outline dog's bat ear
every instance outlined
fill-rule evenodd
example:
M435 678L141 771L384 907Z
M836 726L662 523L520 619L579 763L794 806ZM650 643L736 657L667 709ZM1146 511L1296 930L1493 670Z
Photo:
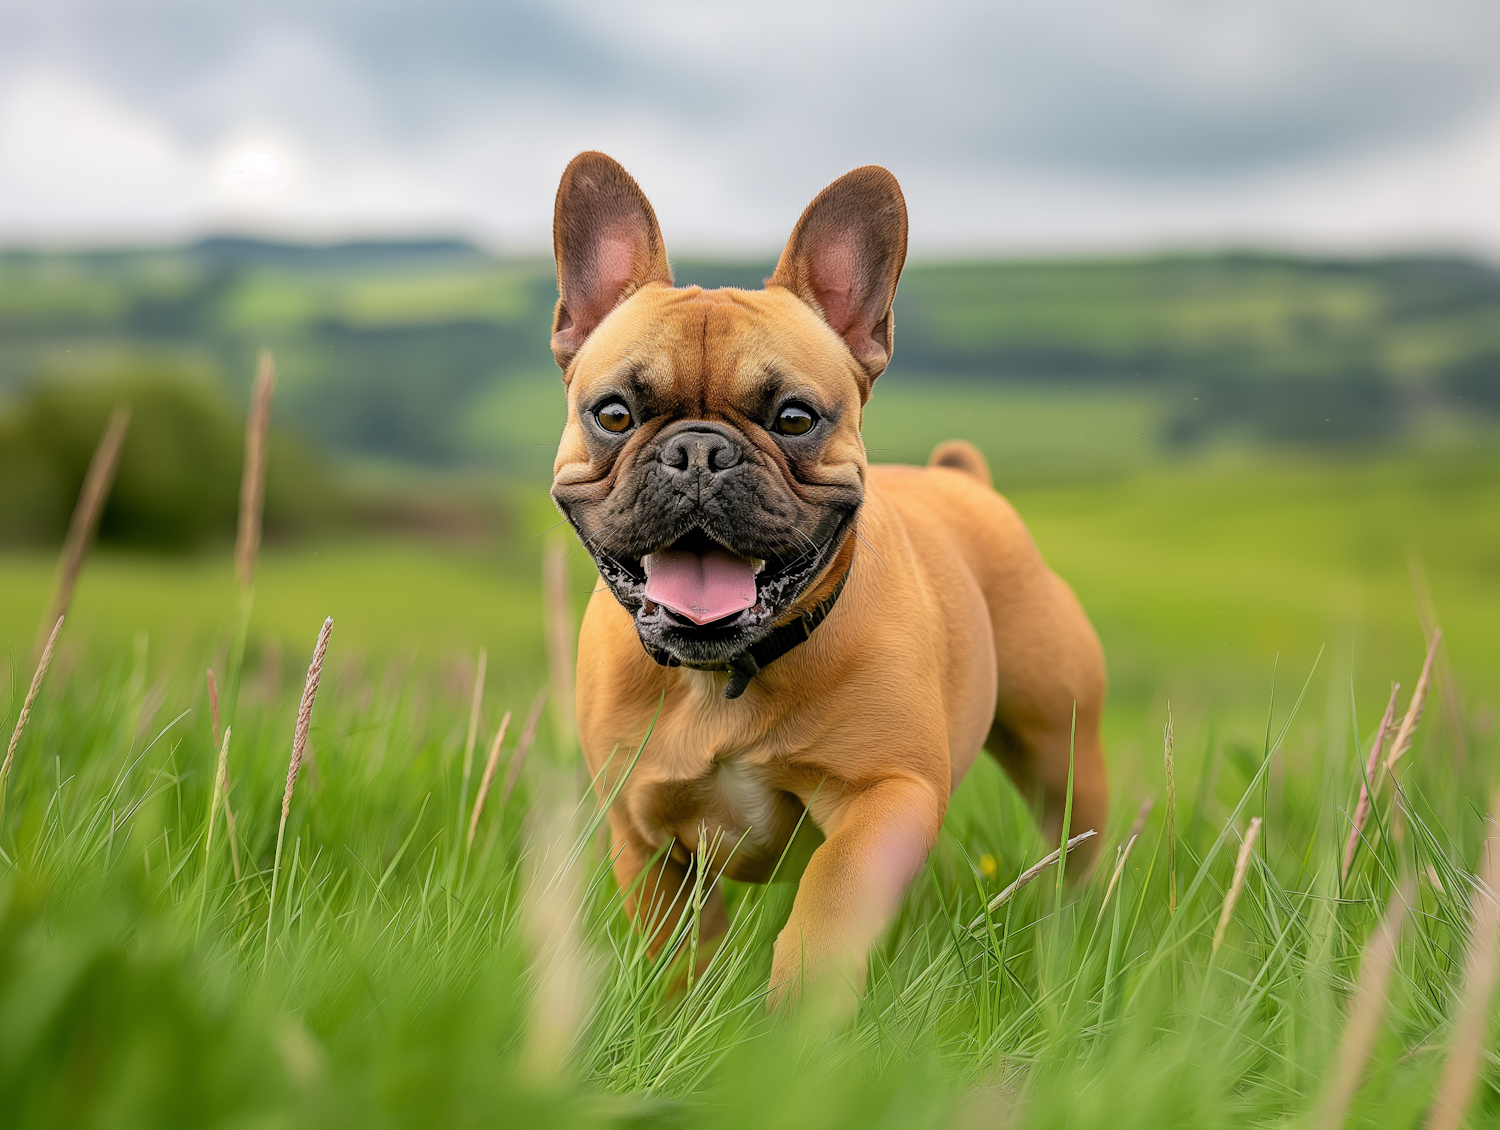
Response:
M893 300L907 250L908 222L904 198L894 175L880 166L864 166L848 173L824 189L806 209L795 228L767 285L787 288L818 312L843 339L872 382L889 364L893 345Z
M554 242L559 298L555 311L551 343L556 362L565 371L583 342L617 304L648 283L661 282L671 286L673 279L655 213L640 187L618 162L600 152L588 151L575 156L563 173L555 202Z

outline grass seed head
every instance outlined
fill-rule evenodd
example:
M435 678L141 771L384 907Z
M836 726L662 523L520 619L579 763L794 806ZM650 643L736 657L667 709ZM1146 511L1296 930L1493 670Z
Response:
M322 670L333 626L333 619L330 615L325 621L320 630L315 649L307 674L303 692L299 705L292 755L289 764L282 808L283 823L288 813L298 774L307 749L311 715L321 678Z
M235 553L236 577L242 589L247 589L254 581L262 532L265 483L271 405L276 379L275 357L269 349L261 349L259 356L247 422Z
M541 714L547 700L548 689L544 686L535 697L524 724L517 749L512 759L501 795L500 804L503 811L507 803L516 783L528 752L534 741Z
M1242 891L1253 852L1253 848L1261 826L1262 818L1258 816L1252 819L1239 851L1231 887L1227 892L1212 944L1212 951L1217 952L1221 946L1236 904Z
M466 838L466 850L471 849L476 834L479 821L497 769L502 746L511 718L511 714L508 710L503 717L492 744L473 807Z
M58 563L52 595L38 629L35 649L39 652L53 624L68 611L73 590L111 488L131 416L130 409L122 405L113 410L91 460L73 512Z
M1433 665L1443 634L1441 629L1434 631L1424 663L1406 713L1392 742L1386 762L1387 771L1394 774L1395 766L1410 748L1416 728L1420 723L1430 686Z
M1341 881L1346 881L1370 810L1371 803L1370 784L1379 785L1378 773L1380 769L1382 748L1390 732L1400 683L1393 683L1388 703L1379 725L1371 747L1360 789L1354 820L1345 847L1341 869Z
M56 642L66 617L59 615L44 646L9 742L6 755L0 766L0 786L7 779L15 754L29 718L35 700L52 661Z

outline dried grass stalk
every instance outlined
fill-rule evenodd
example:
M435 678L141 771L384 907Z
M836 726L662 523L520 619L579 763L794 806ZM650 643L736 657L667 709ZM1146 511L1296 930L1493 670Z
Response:
M527 754L534 741L536 731L542 710L547 700L547 687L538 692L528 713L517 749L512 759L501 795L500 804L503 811L514 788Z
M1060 848L1044 857L1025 871L1014 881L1000 892L987 904L986 911L975 919L969 926L970 931L978 930L984 925L986 917L993 914L1046 869L1058 863L1064 851ZM1097 835L1096 829L1089 829L1067 841L1067 851L1071 852L1080 844Z
M308 671L300 703L294 736L294 743L286 780L275 851L267 924L266 953L268 957L280 860L283 848L284 834L298 774L306 750L311 715L334 622L330 615L322 625Z
M545 1080L561 1075L588 1016L594 973L584 941L579 932L580 911L584 890L584 876L575 852L571 850L579 832L571 823L572 805L558 804L545 807L545 818L535 826L529 840L540 849L529 854L522 887L521 925L531 953L534 984L529 1023L521 1058L526 1077Z
M1489 834L1484 843L1478 878L1471 897L1471 930L1465 966L1464 992L1453 1040L1426 1125L1427 1130L1457 1130L1470 1104L1485 1053L1485 1040L1497 970L1497 951L1500 947L1500 823L1500 791L1490 797Z
M1155 797L1149 796L1142 801L1127 833L1117 848L1117 852L1121 846L1128 844L1135 840L1143 830L1148 819L1154 808ZM1086 878L1090 880L1103 860L1102 852L1093 859L1086 874Z
M1445 652L1439 655L1434 666L1434 680L1437 686L1440 708L1445 715L1454 759L1459 767L1466 765L1468 756L1465 712L1462 696L1454 678L1449 655ZM1437 613L1420 555L1413 551L1407 558L1418 620L1425 635L1430 638L1439 628Z
M198 934L201 938L203 916L208 900L211 870L213 833L219 804L224 794L224 783L227 779L227 755L232 729L225 731L219 753L205 836L205 855L202 879L202 890L198 904L197 927Z
M470 818L466 841L466 850L471 850L480 818L496 772L503 741L506 735L511 718L511 712L506 712L497 731L491 747Z
M1341 1130L1364 1069L1378 1037L1387 1007L1389 984L1394 968L1406 912L1415 893L1415 886L1409 876L1392 895L1382 920L1367 942L1360 964L1358 979L1338 1051L1335 1073L1326 1088L1309 1123L1316 1130Z
M52 660L56 643L66 616L59 615L44 645L30 685L11 735L5 759L0 766L0 789L6 782L15 754L29 718L34 703Z
M254 580L262 534L265 482L271 405L276 379L276 366L272 351L263 348L260 352L247 421L236 542L236 578L242 589L248 589Z
M1217 952L1221 946L1236 904L1242 891L1252 856L1254 844L1262 823L1262 817L1254 817L1251 821L1246 835L1239 852L1231 886L1225 898L1219 921L1212 941L1212 951Z
M1174 729L1169 705L1168 718L1164 731L1164 765L1167 801L1166 820L1166 836L1168 851L1169 917L1175 917L1177 894L1176 863L1176 839L1175 830L1177 805L1174 752Z
M1119 856L1106 890L1098 915L1101 919L1110 902L1111 898L1131 852L1138 837L1138 832L1133 832L1126 843L1119 850Z
M567 559L565 543L558 537L547 542L543 558L544 611L553 721L557 755L564 758L570 755L575 740L574 693L575 666L574 649L576 635L567 599Z
M1429 689L1434 661L1443 635L1441 629L1434 631L1421 672L1406 713L1392 742L1386 761L1386 771L1394 775L1396 765L1410 748L1415 731L1421 720Z
M226 832L229 841L234 875L236 882L240 881L242 874L236 835L236 823L229 797L229 786L227 774L227 759L220 761L223 780L215 786L222 786L222 800L225 814ZM207 684L211 710L213 741L215 747L219 746L222 723L219 689L212 668L208 668L206 672Z
M1377 775L1380 769L1382 750L1393 720L1399 683L1393 683L1389 700L1379 725L1368 757L1364 778L1361 782L1354 820L1346 843L1341 870L1341 882L1347 881L1350 868L1367 820L1371 804L1369 785L1380 783Z
M473 757L480 724L487 666L487 650L481 647L477 659L469 720L463 756L458 818L462 822L467 804L473 764Z
M76 581L96 529L112 484L131 416L130 408L118 405L112 412L92 458L78 497L59 559L51 598L39 625L33 653L40 653L52 627L68 610Z

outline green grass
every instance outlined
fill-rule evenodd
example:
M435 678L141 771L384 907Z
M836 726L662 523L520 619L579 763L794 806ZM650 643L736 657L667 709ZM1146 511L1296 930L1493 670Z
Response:
M691 990L674 989L681 969L648 960L626 923L588 823L595 813L575 758L541 737L504 812L492 801L470 856L462 850L459 790L468 693L465 671L480 644L491 652L481 754L503 709L521 713L544 677L534 575L545 504L527 509L512 547L449 549L378 542L271 551L258 585L255 645L229 755L244 877L234 881L221 820L205 870L203 847L214 761L201 672L221 651L235 603L226 553L167 560L101 554L87 568L60 657L20 746L0 820L0 1095L13 1125L370 1126L1230 1126L1303 1124L1328 1073L1361 948L1403 868L1423 877L1375 1054L1353 1108L1356 1125L1419 1124L1444 1059L1466 941L1467 897L1494 766L1500 576L1500 473L1493 461L1153 465L1129 476L1013 492L1046 554L1081 593L1103 635L1115 685L1107 727L1116 800L1107 858L1145 795L1161 797L1160 734L1169 698L1177 722L1179 911L1169 920L1160 802L1103 914L1107 867L1056 905L1052 882L1036 882L976 934L963 929L991 895L1046 851L1021 800L985 758L955 796L941 841L872 960L869 996L849 1027L766 1018L760 997L792 885L730 886L735 933ZM1405 776L1412 811L1403 843L1376 836L1342 887L1336 870L1365 748L1391 679L1413 684L1423 651L1407 572L1417 551L1449 636L1452 679L1434 696ZM311 731L317 770L304 773L292 805L274 915L268 915L270 872L300 681L320 620L331 611L337 624ZM51 563L35 556L0 556L0 632L10 639L8 736ZM1209 948L1241 834L1254 814L1266 825L1223 950ZM577 846L576 887L534 876L552 838ZM1490 1055L1470 1125L1500 1125L1497 1061ZM547 921L574 924L578 951L545 930ZM567 1036L560 1064L545 1051L551 1029ZM564 832L549 814L577 803L577 820ZM535 1000L545 970L563 975Z

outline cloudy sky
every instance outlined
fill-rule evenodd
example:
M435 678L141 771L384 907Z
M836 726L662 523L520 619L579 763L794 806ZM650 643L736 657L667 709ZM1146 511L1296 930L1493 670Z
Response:
M878 162L894 170L907 190L917 254L1077 251L1233 244L1360 250L1439 246L1500 258L1500 6L1495 0L1085 0L862 2L826 0L402 0L0 0L0 240L10 243L143 242L226 230L321 239L394 234L458 233L513 252L544 249L557 175L573 152L602 147L631 168L655 202L672 250L769 254L822 184L855 164Z

